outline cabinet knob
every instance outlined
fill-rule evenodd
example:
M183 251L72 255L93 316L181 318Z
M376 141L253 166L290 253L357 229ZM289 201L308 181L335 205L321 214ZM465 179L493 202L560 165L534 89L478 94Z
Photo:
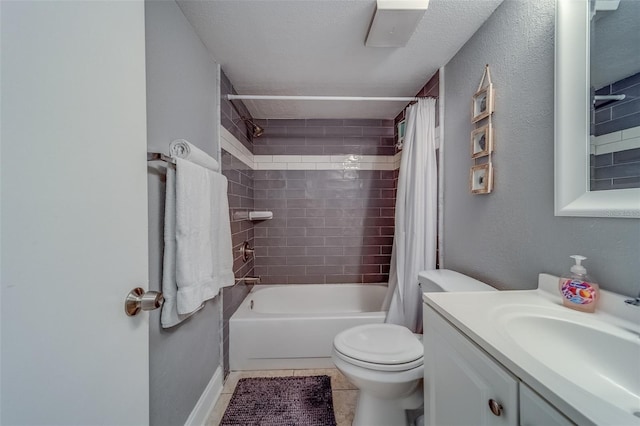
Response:
M491 398L488 402L489 407L492 413L496 416L501 416L503 408L501 404L495 400Z

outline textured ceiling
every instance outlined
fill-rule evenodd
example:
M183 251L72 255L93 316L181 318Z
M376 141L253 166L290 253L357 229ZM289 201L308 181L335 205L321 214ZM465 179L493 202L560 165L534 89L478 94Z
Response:
M373 96L414 96L438 68L446 64L491 14L503 0L430 0L429 7L407 46L402 48L373 48L363 46L367 31L375 10L375 0L177 0L182 11L229 78L239 94L278 95ZM395 102L270 101L244 101L254 118L393 118L406 104Z

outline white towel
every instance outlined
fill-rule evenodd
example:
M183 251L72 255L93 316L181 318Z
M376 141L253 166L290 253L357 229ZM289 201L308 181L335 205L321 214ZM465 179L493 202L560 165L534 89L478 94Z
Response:
M184 139L177 139L170 143L169 148L170 156L174 158L181 158L214 171L218 171L220 169L218 161L217 161L206 153Z
M176 200L175 196L176 172L172 167L167 168L165 209L164 232L164 245L163 266L162 289L164 300L161 313L161 324L163 328L168 328L178 324L191 315L178 315L177 308L176 259Z
M221 287L233 285L234 279L232 268L233 263L226 178L222 175L185 160L178 158L176 162L176 172L168 168L165 213L165 243L163 281L163 293L165 297L161 319L162 326L166 328L177 324L200 309L205 301L216 296Z
M183 314L189 313L198 308L204 301L216 296L220 288L234 283L232 249L227 191L227 179L222 175L194 164L185 160L177 159L176 170L176 277L178 286L177 305L178 313Z

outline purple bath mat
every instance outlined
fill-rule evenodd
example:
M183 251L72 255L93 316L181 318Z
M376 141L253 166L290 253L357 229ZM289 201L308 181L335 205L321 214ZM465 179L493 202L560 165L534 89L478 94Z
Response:
M336 426L336 421L334 416L330 376L320 376L292 377L258 378L251 378L241 379L238 383L219 426Z

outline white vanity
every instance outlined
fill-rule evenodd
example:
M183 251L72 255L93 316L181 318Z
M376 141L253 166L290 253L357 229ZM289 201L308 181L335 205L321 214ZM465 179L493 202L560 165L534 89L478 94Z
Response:
M575 311L562 306L557 287L559 278L541 273L537 290L476 293L424 293L425 395L425 425L594 425L640 425L640 307L624 304L626 297L603 291L597 312L592 314Z

